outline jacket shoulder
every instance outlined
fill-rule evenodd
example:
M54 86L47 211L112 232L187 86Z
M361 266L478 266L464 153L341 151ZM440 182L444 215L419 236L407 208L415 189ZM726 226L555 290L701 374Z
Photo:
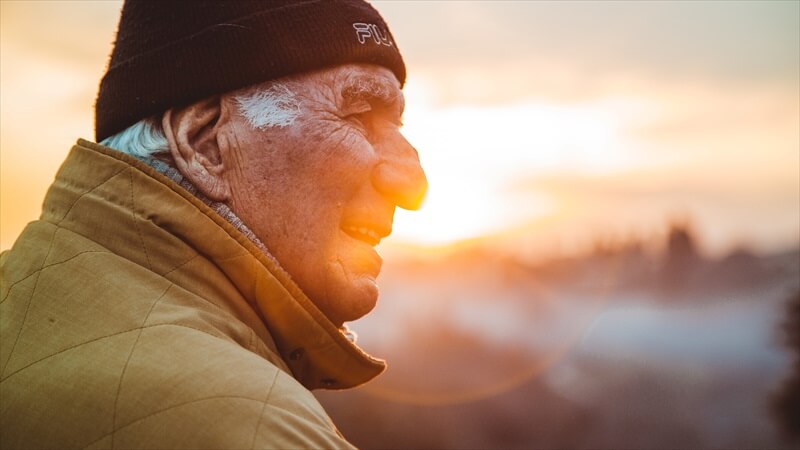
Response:
M3 301L0 307L0 334L4 343L0 356L0 429L1 447L72 448L187 448L335 448L348 447L312 394L291 377L286 366L264 357L266 350L256 353L259 341L256 335L231 315L190 292L74 234L44 222L37 222L2 260Z
M217 448L352 448L339 434L331 421L313 395L286 372L254 354L209 336L194 336L192 330L171 330L165 329L154 331L139 343L138 356L129 363L117 402L117 422L114 428L114 445L125 448L167 448L190 447ZM167 338L172 339L175 345L173 349L165 351L160 342ZM202 355L195 351L195 345L202 345Z

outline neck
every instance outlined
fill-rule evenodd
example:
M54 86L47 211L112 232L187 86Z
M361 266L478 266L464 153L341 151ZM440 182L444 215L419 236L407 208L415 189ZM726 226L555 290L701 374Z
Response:
M178 184L211 208L228 222L241 232L252 242L256 245L258 249L277 264L277 262L271 254L266 246L229 207L224 203L211 200L201 192L188 180L170 163L161 159L145 157L136 157L140 160L152 167Z

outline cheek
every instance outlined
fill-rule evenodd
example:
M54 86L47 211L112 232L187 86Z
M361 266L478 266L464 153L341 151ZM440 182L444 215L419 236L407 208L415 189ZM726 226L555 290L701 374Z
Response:
M345 123L340 122L320 121L316 126L304 127L300 130L302 134L301 141L308 157L307 164L322 168L328 173L345 174L349 172L358 172L375 163L376 155L374 150L367 139L361 132Z

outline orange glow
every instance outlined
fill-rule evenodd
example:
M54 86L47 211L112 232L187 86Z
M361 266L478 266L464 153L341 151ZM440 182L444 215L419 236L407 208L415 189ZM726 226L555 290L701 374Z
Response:
M396 24L398 39L411 43L404 133L417 148L431 184L427 200L420 212L398 211L393 235L386 244L441 245L523 229L534 223L536 234L585 241L598 232L632 229L647 231L677 210L691 213L708 232L707 250L719 254L745 240L758 248L775 248L798 243L800 175L798 171L798 112L796 83L762 83L685 77L680 79L638 75L635 71L614 71L614 66L583 80L574 60L564 61L552 55L497 61L485 51L442 65L434 59L414 61L414 50L425 55L431 47L417 45L418 31L404 33L406 10L390 3L381 6ZM77 137L92 136L92 107L96 86L104 68L120 3L113 2L68 4L2 2L2 159L0 183L0 248L8 248L27 222L36 218L41 200L61 160ZM458 9L457 18L472 27L492 7L484 3L416 6L431 12ZM91 38L76 39L64 30L62 17L94 16ZM742 199L748 203L740 208L731 206ZM758 216L746 213L759 208Z
M783 443L771 431L766 405L787 370L800 355L782 351L778 340L787 294L800 294L800 1L651 2L381 1L371 1L387 21L408 68L403 134L417 150L430 183L421 211L396 210L392 234L379 249L385 256L379 282L380 298L373 312L348 326L359 335L358 346L388 363L388 371L367 385L348 392L315 393L343 434L361 448L384 448L780 447ZM38 218L42 199L66 153L78 137L93 137L93 102L112 44L121 2L20 2L1 0L0 5L0 250L8 249L27 223Z

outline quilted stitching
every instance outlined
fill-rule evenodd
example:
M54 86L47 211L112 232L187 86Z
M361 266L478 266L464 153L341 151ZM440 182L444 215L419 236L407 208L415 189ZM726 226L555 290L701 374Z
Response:
M174 409L192 404L200 403L211 400L226 399L243 400L247 400L260 403L264 403L262 399L257 399L244 396L230 395L218 395L196 399L172 405L152 412L148 414L114 428L112 431L102 436L83 447L83 448L87 448L100 441L116 433L125 428L152 417Z
M174 267L165 272L163 275L165 277L174 272L182 268L186 265L198 258L200 255L196 253L194 255L190 257L186 260L180 263L179 263Z
M82 251L70 257L66 260L50 264L44 265L30 274L19 280L11 284L8 288L9 290L5 296L1 301L0 299L0 304L4 303L9 296L10 296L11 292L16 285L24 281L34 275L37 274L46 269L66 263L78 257L86 254L99 253L109 253L108 251L90 250Z
M66 219L69 215L75 205L85 196L91 193L100 187L104 185L122 173L131 170L130 168L122 168L110 177L100 182L88 190L79 195L72 203L67 210L58 223L59 223Z
M262 407L261 413L259 415L259 419L257 422L256 427L253 433L252 441L250 446L251 450L255 448L256 440L262 421L263 415L266 410L275 385L275 383L280 372L275 370L275 374L271 383Z
M116 428L117 413L118 407L119 396L124 379L126 371L141 336L143 329L142 327L146 324L153 310L162 298L163 299L166 294L173 285L174 284L170 284L156 300L152 304L140 326L135 340L127 357L118 381L117 392L115 396L112 421L112 427ZM114 449L114 439L115 435L112 431L111 440L111 448Z
M98 337L78 343L36 360L26 365L3 377L0 381L5 381L25 369L66 352L94 342L118 336L123 334L159 327L171 326L189 329L217 338L221 338L223 336L209 332L205 330L183 324L171 323L157 323L128 329L118 332Z
M133 328L130 329L84 341L60 350L56 352L34 361L24 366L23 366L3 377L0 381L5 381L17 374L28 368L69 351L91 343L114 337L139 330L141 328Z
M3 363L3 367L0 371L0 375L4 374L7 366L9 362L12 358L22 330L26 322L31 303L36 291L41 274L41 271L45 264L52 250L55 236L58 232L59 228L56 228L51 236L47 252L39 269L35 272L37 277L30 295L26 302L25 312L23 314L23 318L18 329L13 343L6 359Z
M129 171L129 187L130 193L131 209L132 219L138 235L140 244L145 255L148 266L148 268L152 270L153 266L143 237L141 232L141 228L138 221L136 214L136 206L134 192L133 179L133 175L132 171ZM113 435L112 437L112 448L113 446Z

